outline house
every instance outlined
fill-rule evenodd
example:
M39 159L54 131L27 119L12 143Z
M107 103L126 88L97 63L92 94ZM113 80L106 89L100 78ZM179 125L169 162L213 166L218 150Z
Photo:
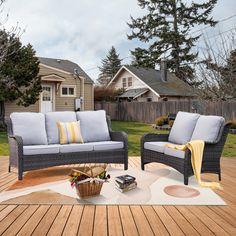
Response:
M137 101L141 102L148 101L171 100L184 100L189 99L196 98L192 87L178 78L173 74L169 72L165 69L165 64L163 63L160 70L153 69L139 68L132 66L122 66L120 69L112 79L108 85L110 87L117 89L125 89L125 92L119 96L119 101Z
M19 106L14 102L5 104L5 112L6 116L13 112L19 111L40 112L45 113L51 111L63 111L86 110L94 110L94 83L92 79L82 70L80 66L75 63L68 60L65 60L50 58L39 57L40 65L39 75L41 76L42 93L41 93L38 101L34 104L27 107Z

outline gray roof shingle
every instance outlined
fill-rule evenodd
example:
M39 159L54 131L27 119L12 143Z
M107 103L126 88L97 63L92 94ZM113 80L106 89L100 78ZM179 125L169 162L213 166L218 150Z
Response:
M74 69L77 69L79 74L80 75L84 77L85 77L86 82L90 83L94 83L92 79L85 73L79 65L75 63L68 60L58 59L52 58L38 57L40 62L41 63L58 69L74 74Z
M146 92L150 90L147 88L139 88L137 89L130 89L126 91L121 95L118 97L123 98L133 98L137 96L141 95Z
M194 92L192 87L178 78L173 74L169 72L167 74L167 81L162 80L160 71L153 69L139 68L132 66L125 66L126 68L134 74L145 83L160 95L163 96L179 96L183 97L187 96L191 97L196 96Z

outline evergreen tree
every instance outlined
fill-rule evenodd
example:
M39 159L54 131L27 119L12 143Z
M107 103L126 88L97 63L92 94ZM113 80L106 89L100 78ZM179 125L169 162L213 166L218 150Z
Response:
M99 84L103 86L106 86L117 72L121 67L121 59L119 59L119 53L118 55L114 46L112 46L112 47L109 51L107 56L103 59L102 60L102 66L98 68L101 72L98 79Z
M11 43L7 50L6 56L0 65L0 121L3 125L4 121L5 111L4 102L11 102L16 100L18 105L27 106L35 103L38 99L39 95L41 91L41 80L38 75L39 71L39 59L35 56L35 52L30 44L23 46L18 37L14 37L14 43Z
M137 39L142 42L147 44L147 48L137 48L131 52L135 59L135 65L150 68L154 68L156 63L159 62L162 57L166 57L167 64L167 68L173 72L184 81L193 84L194 80L194 68L190 67L191 62L194 62L197 57L197 53L190 52L201 35L192 36L191 31L195 25L208 25L213 26L217 23L210 15L218 0L209 0L203 3L198 3L192 2L191 4L187 4L184 0L138 0L139 6L148 12L145 16L136 18L131 17L131 23L127 23L132 30L132 34L128 35L128 40Z

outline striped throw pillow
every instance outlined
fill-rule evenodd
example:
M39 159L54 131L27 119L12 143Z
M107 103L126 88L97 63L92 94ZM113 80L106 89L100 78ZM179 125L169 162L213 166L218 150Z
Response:
M80 143L84 143L83 140L81 133L80 125L80 121L75 121L77 122L57 122L57 125L59 129L60 140L60 144Z

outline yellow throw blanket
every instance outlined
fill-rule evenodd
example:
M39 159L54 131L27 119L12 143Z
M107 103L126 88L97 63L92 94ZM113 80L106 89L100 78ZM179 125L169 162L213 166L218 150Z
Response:
M164 146L171 148L179 150L184 151L188 148L190 150L191 154L191 161L194 174L199 184L203 187L219 188L222 189L219 183L215 182L202 182L201 179L201 170L202 162L204 147L205 144L204 141L200 140L193 140L195 141L191 141L184 145L171 144L167 144Z

